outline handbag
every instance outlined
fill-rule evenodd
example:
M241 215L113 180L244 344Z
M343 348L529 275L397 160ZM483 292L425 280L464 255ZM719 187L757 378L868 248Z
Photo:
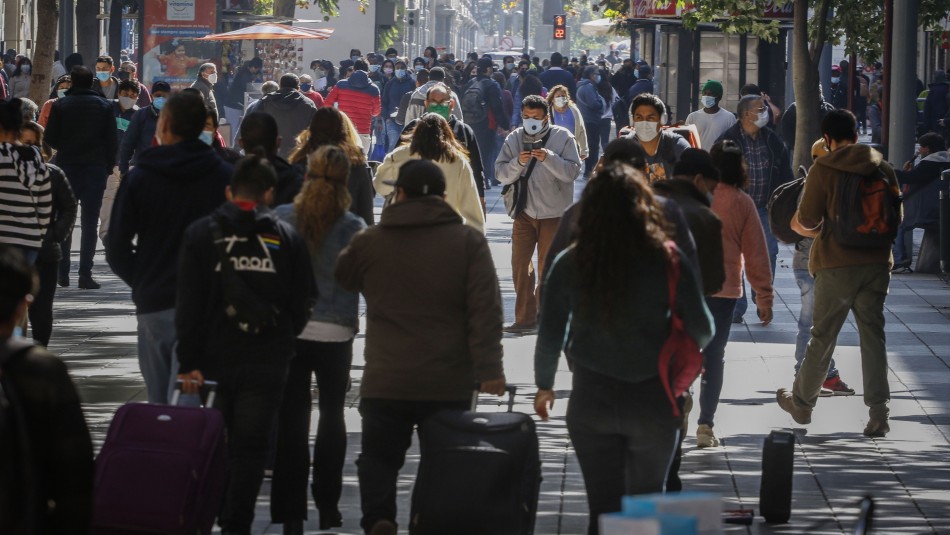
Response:
M681 272L679 252L674 242L667 240L664 244L667 260L667 279L670 307L670 327L669 334L660 351L658 362L658 370L661 381L673 408L674 417L682 416L675 399L683 394L703 371L703 356L695 340L685 329L682 319L676 309L677 288Z
M527 203L527 182L535 167L538 161L533 156L522 175L514 182L503 187L501 194L507 213L512 219L516 219L525 208ZM550 129L542 139L541 142L542 149L546 144L551 134Z

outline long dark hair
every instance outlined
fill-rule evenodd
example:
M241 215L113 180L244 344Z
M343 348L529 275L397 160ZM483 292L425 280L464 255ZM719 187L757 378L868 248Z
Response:
M448 123L442 116L434 113L427 113L419 119L417 124L414 128L410 144L410 153L429 160L453 163L460 158L464 158L468 155L466 149L456 140Z
M636 265L647 257L662 258L664 243L668 236L667 222L643 174L628 164L617 162L610 162L592 177L583 192L580 204L581 211L575 236L576 260L581 291L580 308L588 314L600 314L602 320L608 323L617 318L613 314L620 308L617 298L627 295L622 289L627 288L629 279L637 275Z
M740 189L744 189L747 182L747 174L742 150L740 145L734 141L730 140L723 140L714 144L710 151L710 154L713 164L719 171L722 183L728 184Z

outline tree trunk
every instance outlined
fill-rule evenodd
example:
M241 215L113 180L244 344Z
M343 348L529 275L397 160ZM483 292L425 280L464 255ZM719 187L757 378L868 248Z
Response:
M44 30L37 33L34 45L33 66L29 96L29 98L41 108L48 98L51 84L51 71L55 52L59 18L58 0L37 0L36 6L37 10L38 27Z
M95 61L99 54L99 21L97 17L100 13L100 0L76 0L75 9L77 50L82 56L84 65L94 70Z
M821 136L818 110L820 102L818 87L819 83L818 62L810 52L809 48L808 29L809 20L808 11L808 0L794 0L793 49L792 53L793 69L793 84L796 112L795 150L792 159L793 169L797 170L801 165L808 169L811 164L810 148L813 143ZM820 57L820 44L818 48Z
M274 0L273 9L274 7L274 16L279 17L294 18L296 4L295 0Z

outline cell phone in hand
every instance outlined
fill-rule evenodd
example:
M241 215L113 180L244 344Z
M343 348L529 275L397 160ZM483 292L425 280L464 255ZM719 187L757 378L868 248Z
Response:
M539 141L533 142L523 142L522 147L523 152L530 152L538 149L541 145Z

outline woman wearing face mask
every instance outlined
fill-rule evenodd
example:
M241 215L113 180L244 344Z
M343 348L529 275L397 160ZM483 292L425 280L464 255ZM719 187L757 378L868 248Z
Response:
M394 65L394 61L390 59L387 59L382 62L382 68L381 68L383 83L386 84L394 78L395 69Z
M437 65L437 58L438 54L436 49L431 46L424 48L423 56L425 61L425 68L430 69L430 70Z
M659 97L651 94L641 94L634 99L630 108L631 121L635 131L627 136L636 141L644 150L647 156L647 178L651 183L660 180L664 180L673 176L673 168L681 153L691 146L686 139L670 130L660 130L667 118L665 105Z
M113 103L113 110L115 115L117 134L117 161L121 151L121 146L132 120L139 109L136 104L139 94L139 83L134 80L124 80L117 85L117 98ZM117 166L110 171L107 181L100 210L100 223L98 233L100 239L105 242L109 227L114 200L121 182L122 176Z
M306 74L300 75L300 92L314 103L317 108L324 107L324 99L322 95L314 89L312 78Z
M381 98L381 117L385 118L386 146L387 153L392 151L398 143L402 128L393 115L397 110L404 95L415 89L415 83L408 74L405 61L399 60L394 63L394 75L383 88Z
M155 135L159 114L171 92L170 84L163 81L158 81L152 84L151 92L154 98L151 105L140 109L135 113L129 124L128 129L120 144L118 164L120 174L124 176L128 173L130 166L135 164L137 157L145 150L156 145Z
M234 164L243 157L238 151L227 147L225 140L218 132L219 120L217 110L213 110L209 109L205 124L205 128L199 136L199 140L212 147L218 156L229 163Z
M589 152L586 129L581 111L570 98L568 89L562 85L557 85L549 91L547 99L551 110L551 124L566 128L573 133L577 144L580 157L585 160L589 157Z
M71 232L78 212L78 203L69 183L61 169L48 163L52 200L52 208L50 223L41 245L35 265L39 281L39 288L29 309L29 319L33 338L36 343L47 346L51 337L53 326L53 303L57 285L58 265L61 258L60 242L67 238ZM19 137L20 144L42 149L44 128L37 123L31 122L24 125ZM44 160L49 160L50 154L43 153Z
M47 101L44 104L42 108L37 122L45 128L53 103L57 98L62 98L71 87L71 78L68 74L60 77L56 82L51 91Z
M10 89L13 98L28 98L31 84L32 70L32 63L27 57L22 57L17 60L15 69L10 79Z
M448 123L443 117L435 113L427 113L418 120L413 132L410 143L398 147L387 156L378 168L373 182L377 193L383 196L391 195L395 189L386 181L395 181L400 167L406 162L413 159L425 159L433 161L444 173L446 180L446 200L464 219L466 224L484 232L484 216L473 171L469 163L467 151L461 143L456 140Z
M313 89L319 93L325 98L337 81L337 72L332 62L325 60L319 60L314 68L315 78L313 84Z
M589 157L585 160L584 177L589 179L599 158L601 144L600 139L600 125L602 117L609 107L606 101L600 93L598 87L601 82L601 72L596 66L586 66L583 72L583 78L577 86L577 105L583 118L589 152Z

